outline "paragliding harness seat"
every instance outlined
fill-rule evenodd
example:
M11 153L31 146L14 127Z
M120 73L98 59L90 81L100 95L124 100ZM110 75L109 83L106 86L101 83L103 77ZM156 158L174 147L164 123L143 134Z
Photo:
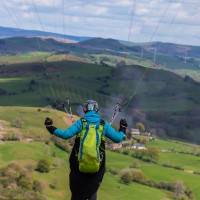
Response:
M75 142L70 158L70 167L81 173L89 173L93 174L98 172L102 164L105 164L105 139L103 135L103 131L105 122L104 120L101 120L99 124L97 124L89 123L85 118L81 118L82 126L82 130L77 136L75 140ZM74 159L73 157L75 157L75 161Z

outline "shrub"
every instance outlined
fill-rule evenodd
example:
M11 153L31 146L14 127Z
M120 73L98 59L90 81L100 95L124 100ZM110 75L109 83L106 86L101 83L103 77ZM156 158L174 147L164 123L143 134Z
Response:
M190 199L188 200L192 200L196 198L195 197L194 193L190 190L186 190L185 193L188 197Z
M110 167L109 170L110 173L114 175L117 175L119 172L119 170L113 167Z
M132 156L137 158L140 159L144 159L144 158L146 154L146 150L145 149L139 150L140 149L135 149L133 154L132 155Z
M133 169L132 172L132 181L138 182L141 183L145 183L146 182L146 178L144 174L141 170L135 169Z
M122 182L128 184L132 182L132 176L131 169L127 168L128 169L123 169L120 173L120 177Z
M148 180L146 183L146 185L151 186L149 187L154 187L154 188L158 187L156 181L152 180Z
M69 153L70 153L72 148L69 144L68 142L56 137L53 137L53 141L55 145L56 146L61 149Z
M165 163L163 165L164 167L173 168L179 170L184 170L184 168L180 166L175 166Z
M50 168L50 161L46 159L43 159L38 162L36 170L43 173L44 172L49 172Z
M8 133L4 135L3 136L2 140L5 141L20 141L22 138L22 134L19 132L11 132L13 133Z
M174 193L176 197L176 199L184 199L185 195L185 187L181 181L176 181L174 187Z
M145 183L146 182L146 178L144 174L141 170L128 168L123 169L120 173L120 177L122 182L127 183L131 183L129 182L133 181L141 183Z
M200 171L194 171L193 174L200 175Z
M54 189L58 188L58 180L54 179L52 183L50 183L49 187L50 185L50 188Z
M125 150L121 152L125 155L129 155L129 151L127 150Z
M31 177L27 177L27 175L25 174L21 174L18 178L17 182L18 186L19 186L28 190L32 190L32 186L33 182Z
M24 124L24 123L20 118L16 118L18 119L13 120L11 124L12 126L18 128L22 128Z
M145 155L151 162L157 162L159 159L159 149L156 147L148 147L148 148Z
M25 168L29 174L33 172L34 168L33 164L31 163L29 163L25 165Z
M41 182L37 180L36 179L33 183L33 190L36 192L41 192L43 190L43 186Z
M7 188L12 182L12 180L8 177L2 177L0 180L0 185L1 185L5 188Z
M157 188L161 189L170 190L168 191L173 191L174 189L174 184L172 183L170 183L166 181L161 181L157 184Z
M0 199L5 199L14 200L18 199L29 200L33 199L36 200L42 200L47 199L39 193L41 191L42 187L41 183L38 181L33 181L32 177L30 172L29 172L25 169L17 164L16 162L9 163L6 167L0 168Z
M137 168L139 164L137 160L134 160L132 163L132 167L135 168Z

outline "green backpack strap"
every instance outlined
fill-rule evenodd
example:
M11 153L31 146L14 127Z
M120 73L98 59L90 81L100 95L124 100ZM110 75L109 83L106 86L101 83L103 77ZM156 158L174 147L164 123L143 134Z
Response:
M80 119L82 123L82 130L85 126L86 128L87 123L88 123L86 119L82 117Z
M87 120L85 118L81 117L80 119L82 123L82 130L86 129L86 125L88 124ZM80 132L77 136L77 138L80 138L81 133Z

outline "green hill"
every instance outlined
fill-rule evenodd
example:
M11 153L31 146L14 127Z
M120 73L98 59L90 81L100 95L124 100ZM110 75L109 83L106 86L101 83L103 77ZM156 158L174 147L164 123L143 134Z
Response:
M116 103L128 99L129 103L125 110L126 116L129 120L130 127L132 127L138 122L144 123L146 130L163 137L166 136L175 137L196 142L200 142L200 137L198 133L200 129L199 122L200 119L198 114L200 107L199 83L187 76L183 78L171 72L159 69L151 69L136 65L128 66L123 66L115 68L105 65L92 64L72 61L68 61L41 62L5 65L0 66L1 85L0 90L0 105L5 106L45 106L50 105L58 109L62 109L62 103L66 98L70 98L74 114L77 114L77 110L82 103L86 100L92 98L97 100L102 108L106 108L106 111L102 110L103 115L105 119L110 120Z
M3 54L10 54L12 55L21 52L39 51L44 52L56 52L61 50L67 52L66 49L66 44L64 43L59 42L52 39L47 39L35 38L15 37L12 38L0 39L0 52Z
M164 187L166 184L181 183L187 192L185 199L191 198L196 199L200 198L199 186L200 182L199 175L192 172L199 172L199 156L195 153L200 153L200 146L171 140L166 140L154 139L145 145L151 147L156 146L160 148L158 163L150 162L133 157L134 151L125 149L120 149L121 153L113 152L107 150L107 170L102 184L98 193L99 199L112 200L120 199L127 200L131 199L142 200L148 196L148 200L174 199L176 193ZM49 134L45 128L43 122L46 116L53 117L55 126L63 128L67 127L63 119L66 115L62 112L46 108L11 107L0 107L0 117L1 133L7 134L21 132L22 136L20 141L0 141L0 170L11 162L14 162L23 168L29 169L29 174L33 179L42 182L42 195L48 199L56 199L60 200L69 199L70 195L68 179L69 167L68 161L69 157L69 153L63 151L58 148L52 143L45 143L44 141L49 138ZM142 171L146 178L145 183L133 182L126 184L121 182L119 170L130 168L134 170L133 166ZM46 159L50 160L50 171L47 173L41 173L35 170L37 163L42 159ZM15 118L19 118L23 123L22 128L17 128L12 125ZM0 185L4 183L0 174ZM118 175L114 175L113 171L118 171ZM181 170L173 166L182 167ZM160 187L155 187L156 183ZM11 191L14 192L13 188Z
M131 47L127 46L127 44L125 45L116 40L109 38L110 39L98 38L93 38L91 39L79 42L79 46L80 45L87 48L102 49L103 51L106 50L110 50L119 51L117 52L122 53L123 51L127 51L138 52L140 48L138 47L133 46Z

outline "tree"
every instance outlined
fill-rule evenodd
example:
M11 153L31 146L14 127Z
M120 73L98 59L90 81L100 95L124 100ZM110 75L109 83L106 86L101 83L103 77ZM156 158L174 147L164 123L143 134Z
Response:
M50 161L46 159L43 159L39 161L37 166L36 170L40 172L49 172L50 168Z
M135 149L134 152L133 156L137 158L142 160L145 156L146 154L146 150L144 149L139 150L141 149Z
M156 147L148 147L147 152L146 150L146 155L149 159L151 162L157 162L159 158L159 149Z
M174 189L174 193L177 200L182 199L184 198L185 194L185 187L181 181L176 181L175 184Z
M122 182L128 184L132 182L132 173L131 169L127 168L126 169L122 169L121 174L120 172L120 177Z
M137 122L136 124L136 128L138 128L140 132L141 133L145 131L145 127L142 122Z
M133 169L132 174L132 181L139 182L140 183L144 183L146 180L146 178L144 174L141 170L135 169Z

